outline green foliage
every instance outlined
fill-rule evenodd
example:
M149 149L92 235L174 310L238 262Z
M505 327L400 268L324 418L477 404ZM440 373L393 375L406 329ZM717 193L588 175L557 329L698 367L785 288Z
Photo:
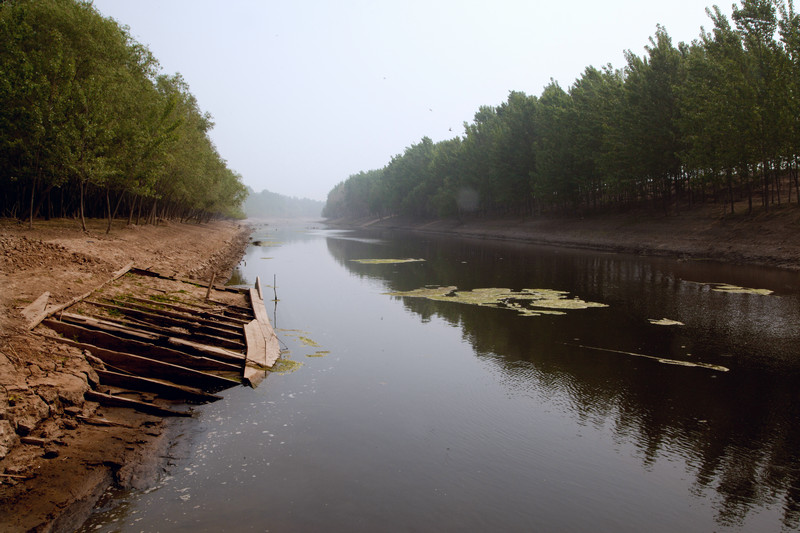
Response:
M351 176L331 190L323 215L330 218L403 215L419 219L473 216L528 216L546 211L579 214L589 211L638 205L656 207L667 213L683 205L706 200L730 202L731 209L738 198L759 198L765 209L787 197L781 187L795 187L799 204L800 100L800 18L790 0L743 0L733 8L732 23L716 7L706 10L714 27L690 43L675 44L660 25L641 57L628 51L623 69L588 67L566 92L553 80L537 98L514 90L500 106L481 106L459 137L435 143L426 138L393 158L384 168Z
M146 47L132 40L126 28L101 15L90 2L74 0L23 0L0 3L0 118L0 214L33 217L44 208L44 216L108 216L109 224L123 203L128 207L131 220L135 207L152 206L146 219L171 218L206 220L213 216L240 214L239 207L246 193L239 176L228 169L206 134L212 125L209 115L202 113L181 77L160 75L158 63ZM58 193L61 205L54 205L51 193Z

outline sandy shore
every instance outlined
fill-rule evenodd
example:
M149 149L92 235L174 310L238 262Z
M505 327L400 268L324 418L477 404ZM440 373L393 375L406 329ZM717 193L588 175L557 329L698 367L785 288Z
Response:
M250 229L244 224L221 221L203 225L169 223L157 226L115 226L107 236L103 221L89 221L89 231L83 234L76 220L39 221L32 229L13 220L0 220L0 415L0 531L72 531L83 522L100 496L110 485L145 488L173 453L177 440L172 438L185 422L177 423L125 409L105 408L84 400L83 394L96 377L80 350L57 344L25 329L21 310L47 290L53 303L62 303L103 284L112 273L133 260L136 266L164 273L207 281L215 273L218 284L227 279L247 245ZM86 423L100 418L113 424Z

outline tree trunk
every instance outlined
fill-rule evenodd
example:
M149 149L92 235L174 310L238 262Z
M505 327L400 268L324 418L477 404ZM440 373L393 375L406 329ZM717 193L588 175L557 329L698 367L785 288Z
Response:
M128 220L127 224L129 227L132 223L134 210L135 210L136 204L138 197L137 195L133 195L133 199L132 199L130 207Z
M800 183L798 183L798 161L797 157L795 157L794 164L794 174L795 188L797 196L797 201L800 206Z
M765 212L769 212L769 182L767 170L767 164L765 159L762 159L762 168L763 200L762 202L765 208Z
M107 209L108 221L107 228L105 234L109 234L111 229L113 217L112 216L109 188L106 186L106 205Z
M85 222L84 207L85 184L83 180L80 180L79 184L80 194L80 210L81 226L83 231L85 232L87 231Z
M733 180L732 175L732 171L729 167L726 171L726 176L728 188L730 205L730 214L734 214L734 197L732 184Z
M38 176L34 178L31 189L30 203L29 216L29 229L33 229L34 207L34 199L36 184L38 180Z

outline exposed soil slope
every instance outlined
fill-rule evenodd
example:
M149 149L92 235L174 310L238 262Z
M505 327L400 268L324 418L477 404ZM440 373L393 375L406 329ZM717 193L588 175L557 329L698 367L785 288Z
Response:
M101 408L83 398L96 376L80 350L57 344L27 330L21 310L47 290L52 303L62 303L94 289L110 278L112 273L131 261L138 267L173 275L207 281L215 272L218 284L226 280L243 253L251 229L233 222L217 222L207 225L185 224L164 224L157 226L117 226L106 236L103 221L89 221L89 232L83 233L75 220L38 221L33 230L12 220L0 220L0 531L70 531L81 524L101 493L113 482L126 486L144 486L170 454L170 431L178 427L159 418L120 408Z
M497 220L475 219L436 221L424 223L395 218L332 221L338 226L348 226L407 229L417 231L452 234L482 238L515 240L527 242L645 254L674 256L686 259L712 259L741 264L758 264L798 270L800 266L800 208L795 204L771 207L771 212L745 215L746 205L736 205L737 214L727 214L727 207L718 204L698 207L687 212L669 215L646 213L606 214L581 218L538 217L525 220L517 219L501 219Z

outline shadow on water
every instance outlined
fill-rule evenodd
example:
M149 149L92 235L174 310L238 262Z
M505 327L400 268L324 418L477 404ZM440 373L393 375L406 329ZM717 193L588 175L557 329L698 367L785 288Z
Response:
M800 374L800 312L795 273L758 268L732 267L724 264L603 254L503 243L436 237L398 239L396 235L363 235L358 238L327 238L327 249L351 274L383 281L387 292L414 290L427 285L457 286L459 290L494 287L562 290L583 300L606 303L607 308L571 310L561 316L527 317L477 306L390 295L425 322L435 316L460 329L476 354L497 372L512 395L568 396L573 415L582 422L612 428L617 440L634 443L645 469L666 454L680 453L693 477L693 491L700 495L713 491L719 495L716 522L733 527L764 505L781 505L784 528L800 527L800 397L797 392ZM634 354L687 362L699 362L727 367L730 372L663 364ZM773 290L771 295L728 293L713 290L721 282L739 286ZM390 265L363 264L352 260L365 258L425 258L425 262ZM680 322L683 326L655 326L649 320L665 318ZM391 245L375 247L373 242L385 238Z

